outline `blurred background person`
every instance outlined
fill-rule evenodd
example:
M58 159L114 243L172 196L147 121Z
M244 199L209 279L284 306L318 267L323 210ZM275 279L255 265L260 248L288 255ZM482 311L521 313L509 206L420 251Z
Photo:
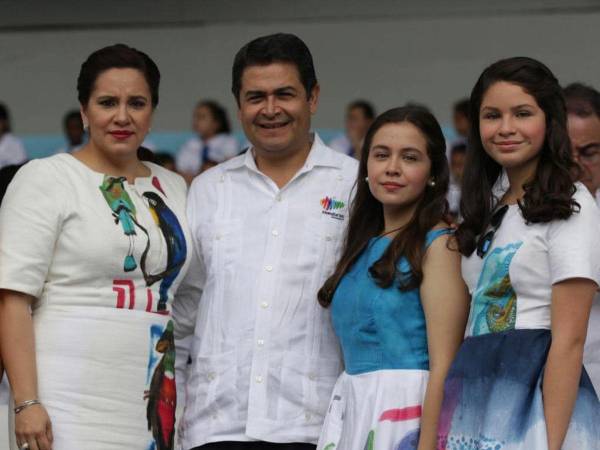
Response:
M452 142L451 149L454 145L465 144L466 145L470 129L469 106L469 98L464 98L455 102L453 106L453 113L452 117L454 129L457 135L456 140Z
M196 105L193 115L193 129L196 134L181 147L176 157L176 168L184 177L188 183L197 175L207 169L238 155L240 150L238 141L231 134L231 128L227 113L223 106L212 100L202 100Z
M458 219L460 212L461 185L464 171L467 146L465 143L458 143L451 148L449 157L450 179L447 198L449 205L449 210L450 214L454 220Z
M21 140L12 134L9 110L3 103L0 103L0 168L10 165L16 165L24 163L27 159L27 154Z
M600 92L589 86L579 83L572 83L564 89L568 115L568 128L574 156L583 171L580 179L595 197L600 205Z
M600 198L599 192L600 188L600 92L590 86L579 83L573 83L566 87L563 92L566 100L568 123L568 131L574 157L582 169L581 180L592 194L596 196L597 202ZM597 392L600 392L600 296L597 292L591 309L583 361ZM600 224L598 226L600 232Z
M79 149L84 145L85 132L80 111L75 109L67 112L63 119L63 128L66 140L66 146L59 148L55 153L70 153Z
M156 152L154 155L154 163L155 163L167 169L172 171L176 171L175 159L170 153L166 152Z
M360 99L352 102L346 107L345 126L345 134L339 136L333 139L329 144L332 149L356 158L360 160L360 150L368 129L375 118L375 109L371 103L365 100Z

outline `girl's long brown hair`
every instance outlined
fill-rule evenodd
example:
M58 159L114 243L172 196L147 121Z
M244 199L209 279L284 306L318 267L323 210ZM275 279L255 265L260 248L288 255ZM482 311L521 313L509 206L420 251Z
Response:
M326 281L318 293L318 301L324 307L329 307L335 291L341 279L350 269L367 246L371 238L378 236L384 231L383 205L373 196L366 182L368 156L374 134L384 125L408 122L419 129L427 141L427 153L431 161L430 177L436 182L434 186L427 186L410 221L394 238L380 259L373 264L369 270L371 275L381 287L389 287L395 282L400 290L409 290L418 287L422 280L422 261L425 249L425 240L427 232L446 217L448 208L446 198L449 179L449 171L445 151L445 140L438 122L428 110L419 106L409 105L389 110L377 117L369 129L365 138L362 150L357 181L355 186L356 194L350 208L350 215L348 228L341 257L334 272ZM402 256L406 257L411 267L411 274L400 274L397 269L397 263Z

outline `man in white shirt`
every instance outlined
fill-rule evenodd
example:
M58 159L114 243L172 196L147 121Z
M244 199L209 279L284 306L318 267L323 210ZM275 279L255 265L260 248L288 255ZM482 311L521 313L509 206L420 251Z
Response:
M191 354L192 365L188 372L185 392L187 396L180 437L184 449L314 449L334 383L342 368L338 343L331 326L329 312L317 305L316 292L333 270L339 254L347 220L350 194L357 172L357 161L327 148L318 136L310 133L311 116L317 109L319 90L310 52L298 37L288 34L276 34L256 39L245 45L236 55L233 66L232 89L238 104L238 117L252 146L246 153L206 171L194 180L188 197L188 216L198 262L191 267L187 278L178 292L173 311L180 359L186 351L185 338L192 333Z
M568 115L568 131L572 146L573 155L578 162L582 170L580 179L592 194L597 195L600 190L600 92L589 86L578 83L573 83L566 87L564 91ZM584 352L584 364L597 392L600 392L600 294L597 294L591 310L587 337Z
M8 109L4 104L0 103L0 169L6 166L23 164L27 159L27 154L21 141L15 136L11 132L10 118Z

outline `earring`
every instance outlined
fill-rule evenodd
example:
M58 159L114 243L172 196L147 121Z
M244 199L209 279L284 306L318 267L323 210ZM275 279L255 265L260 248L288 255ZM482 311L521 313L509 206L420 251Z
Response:
M366 177L365 178L365 182L367 182L367 184L369 180L368 176Z
M428 181L428 184L430 187L434 187L436 184L434 180L432 179Z

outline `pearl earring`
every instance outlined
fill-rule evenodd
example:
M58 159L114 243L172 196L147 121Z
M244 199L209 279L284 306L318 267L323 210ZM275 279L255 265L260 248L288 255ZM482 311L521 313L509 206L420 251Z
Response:
M434 180L432 179L428 181L428 184L430 187L434 187L436 184Z
M365 182L367 182L367 184L369 180L368 176L366 177L365 178Z

